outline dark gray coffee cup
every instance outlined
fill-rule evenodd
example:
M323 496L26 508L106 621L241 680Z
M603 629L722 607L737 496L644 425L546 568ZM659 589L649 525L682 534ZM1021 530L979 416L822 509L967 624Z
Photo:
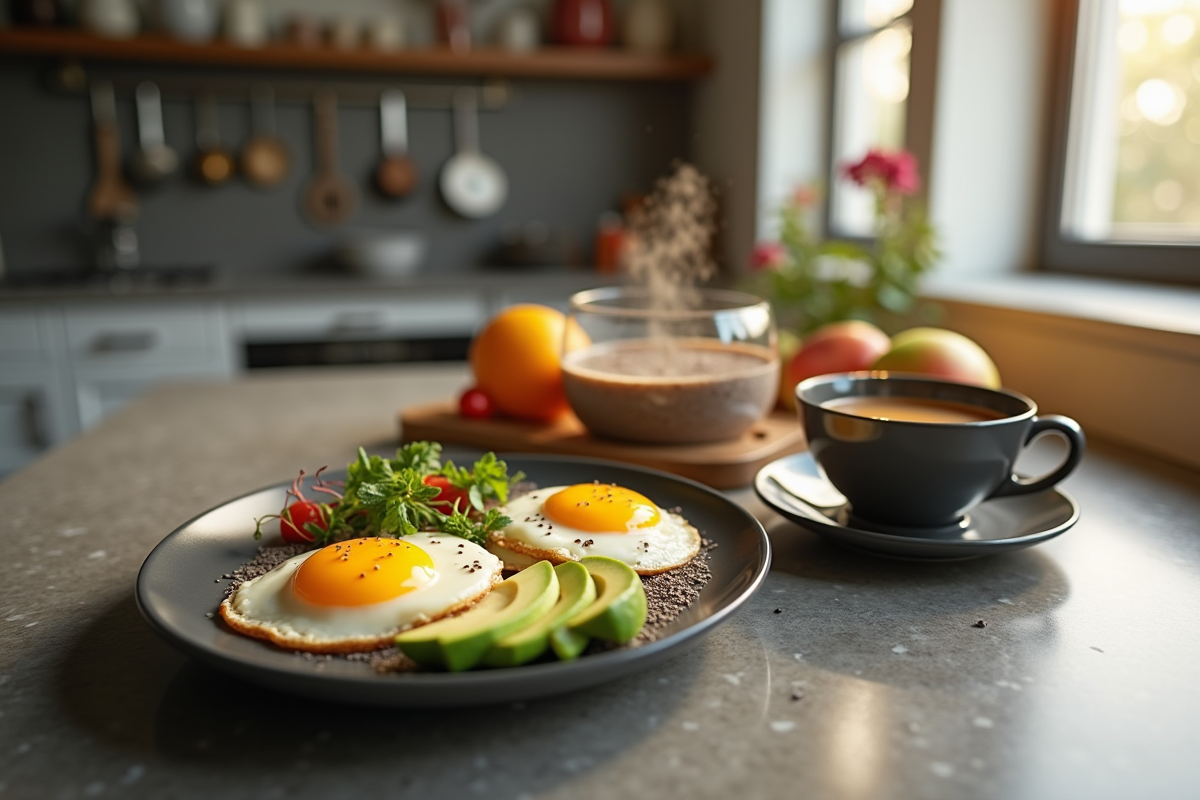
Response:
M1014 391L989 389L913 375L884 372L861 372L819 376L800 383L796 389L798 410L813 457L831 483L848 499L854 520L876 529L953 529L962 525L967 511L985 499L1042 491L1055 485L1073 471L1084 453L1085 437L1078 423L1066 416L1037 416L1037 405L1029 398ZM826 407L833 400L851 397L888 397L934 400L975 406L1001 415L999 419L954 423L871 419ZM1070 448L1066 460L1050 474L1034 479L1019 479L1012 470L1018 455L1036 436L1055 431L1065 438Z

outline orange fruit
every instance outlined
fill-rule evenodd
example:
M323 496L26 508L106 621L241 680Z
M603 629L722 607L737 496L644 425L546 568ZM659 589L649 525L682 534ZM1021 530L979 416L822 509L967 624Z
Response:
M570 410L563 390L560 358L567 321L562 313L546 306L527 304L506 308L490 320L472 342L469 356L478 387L492 399L499 410L508 416L537 421L550 421ZM566 345L568 351L587 346L591 340L577 324L571 323L569 338Z

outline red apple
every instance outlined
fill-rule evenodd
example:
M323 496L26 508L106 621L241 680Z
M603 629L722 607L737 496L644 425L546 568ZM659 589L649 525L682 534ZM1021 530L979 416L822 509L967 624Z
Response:
M986 352L971 339L952 331L934 328L914 328L896 335L891 342L891 348L871 365L871 369L924 374L952 381L996 388L1000 387L1001 381L997 368Z
M828 324L816 330L804 341L804 345L788 365L788 380L792 387L809 377L831 373L867 370L890 346L890 340L884 332L869 323L861 321L847 321Z
M780 362L780 383L777 401L777 407L788 410L795 410L794 384L789 381L788 373L791 361L801 348L802 340L798 335L790 331L781 329L778 334L777 346Z

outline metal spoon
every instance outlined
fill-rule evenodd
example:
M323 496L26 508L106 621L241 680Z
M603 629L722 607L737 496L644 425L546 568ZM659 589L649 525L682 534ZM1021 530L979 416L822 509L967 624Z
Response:
M787 493L811 506L821 509L831 509L841 507L847 503L847 499L822 476L815 474L808 474L792 469L777 467L768 467L766 474Z
M407 106L404 93L396 88L383 91L380 98L381 150L383 157L377 168L375 176L378 189L387 197L400 198L410 193L416 185L418 176L415 164L408 156Z
M147 188L159 185L176 172L179 165L179 157L174 149L165 144L161 97L157 84L145 81L137 86L135 93L138 123L139 145L130 159L130 174L139 186Z
M274 96L271 86L260 82L251 86L251 114L254 133L242 149L240 164L242 173L251 184L260 188L269 188L278 184L285 178L290 170L290 154L285 144L276 134L275 121Z

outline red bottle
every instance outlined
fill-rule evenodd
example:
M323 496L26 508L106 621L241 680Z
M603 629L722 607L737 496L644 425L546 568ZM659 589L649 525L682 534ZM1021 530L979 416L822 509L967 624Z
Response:
M556 43L569 46L592 47L601 47L609 45L613 41L614 27L614 18L609 0L555 0L553 12L553 37Z

